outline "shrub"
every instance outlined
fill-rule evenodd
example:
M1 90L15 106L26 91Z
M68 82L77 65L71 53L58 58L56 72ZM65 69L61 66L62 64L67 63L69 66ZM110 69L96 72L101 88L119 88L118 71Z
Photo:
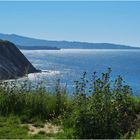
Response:
M117 78L113 83L110 79L110 75L111 69L108 69L108 72L104 73L103 72L101 77L97 76L94 72L93 77L90 83L86 79L86 73L84 73L83 78L82 76L81 81L77 81L76 84L75 100L73 113L72 118L74 118L73 125L73 126L75 130L75 136L78 138L111 138L118 138L125 134L127 132L129 137L132 130L136 117L135 109L135 105L133 101L132 100L132 91L130 87L126 85L123 84L123 80L119 75Z

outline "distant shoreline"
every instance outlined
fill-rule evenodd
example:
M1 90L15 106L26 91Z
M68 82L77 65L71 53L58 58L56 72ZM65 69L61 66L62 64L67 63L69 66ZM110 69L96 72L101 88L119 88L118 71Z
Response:
M21 46L17 45L18 48L22 50L60 50L61 48L56 47L42 46Z
M104 48L106 49L102 48L97 49L95 48L83 48L85 49L81 48L66 48L52 49L40 49L42 48L34 49L28 49L26 48L22 49L18 48L22 51L23 50L27 51L25 50L34 50L35 51L44 50L48 51L46 50L51 51L61 50L59 51L64 50L76 50L74 51L83 50L83 51L86 50L84 51L90 50L103 51L107 51L105 50L109 51L113 51L111 50L116 51L121 51L132 50L130 51L136 50L140 50L140 48L128 48L124 49L123 47L123 49L117 48L119 49L115 48Z

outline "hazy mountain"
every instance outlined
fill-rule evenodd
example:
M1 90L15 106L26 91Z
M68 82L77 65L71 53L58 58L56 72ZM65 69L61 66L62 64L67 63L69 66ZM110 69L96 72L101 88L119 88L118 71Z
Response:
M36 70L33 66L20 51L14 44L8 41L4 41L0 40L0 80L4 80L16 78L23 76L26 74L36 72L39 70Z
M27 50L60 50L60 48L56 47L50 47L45 45L43 46L38 45L40 46L27 46L15 45L20 49L25 50L29 49Z
M30 48L35 49L45 49L49 48L49 50L52 46L52 49L65 48L88 49L133 49L138 47L133 47L124 45L120 45L108 43L93 43L81 42L77 42L61 41L54 41L44 40L32 38L21 36L13 34L0 34L0 39L6 40L10 41L14 43L19 47L17 48L32 49Z

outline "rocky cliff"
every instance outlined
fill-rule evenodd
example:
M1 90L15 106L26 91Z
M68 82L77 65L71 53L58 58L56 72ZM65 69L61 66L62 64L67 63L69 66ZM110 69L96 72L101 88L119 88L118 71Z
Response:
M24 76L25 74L37 72L39 70L36 70L33 66L27 59L14 44L8 41L6 41L0 40L0 80L4 80L16 78Z

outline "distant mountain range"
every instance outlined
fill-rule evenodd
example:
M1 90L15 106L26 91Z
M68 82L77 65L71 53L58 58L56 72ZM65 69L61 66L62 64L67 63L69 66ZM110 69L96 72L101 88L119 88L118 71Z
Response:
M14 34L4 34L0 33L0 39L7 40L12 42L17 45L18 48L21 49L34 49L32 50L41 49L53 50L60 49L140 49L139 47L133 47L125 45L120 45L108 43L95 43L79 42L62 41L54 41L38 39L27 37L21 36Z

